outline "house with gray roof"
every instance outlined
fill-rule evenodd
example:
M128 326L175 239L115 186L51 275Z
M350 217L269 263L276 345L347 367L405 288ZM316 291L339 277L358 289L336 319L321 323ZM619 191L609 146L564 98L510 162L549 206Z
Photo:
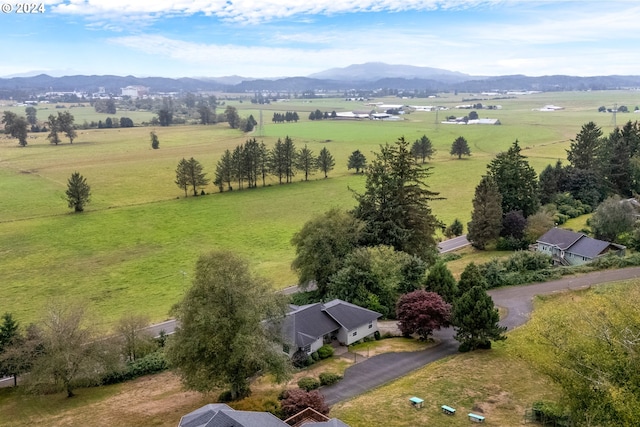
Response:
M282 334L285 344L284 351L291 357L296 351L301 350L308 354L315 352L326 343L330 343L334 340L343 345L349 345L366 337L373 336L378 329L377 321L382 315L377 312L337 299L327 302L296 306L292 305L283 322Z
M555 264L566 265L579 265L587 263L598 257L602 256L609 253L615 253L623 256L627 247L621 245L592 238L584 234L554 227L537 240L536 250L549 255L553 258Z
M178 427L280 427L300 426L303 425L306 427L350 427L336 418L329 418L314 411L310 408L305 409L290 419L297 419L300 424L288 423L279 419L272 414L267 412L245 411L237 411L225 404L215 403L217 404L209 404L195 410L181 418ZM318 416L312 417L307 416L312 410Z

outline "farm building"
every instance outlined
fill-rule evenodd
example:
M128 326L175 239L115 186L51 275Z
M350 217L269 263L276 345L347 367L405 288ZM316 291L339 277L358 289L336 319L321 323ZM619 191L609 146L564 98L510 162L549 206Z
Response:
M554 227L537 240L536 247L537 251L552 256L554 263L561 265L579 265L587 263L599 257L610 253L614 253L624 255L626 247L624 246L596 239L589 237L584 234Z

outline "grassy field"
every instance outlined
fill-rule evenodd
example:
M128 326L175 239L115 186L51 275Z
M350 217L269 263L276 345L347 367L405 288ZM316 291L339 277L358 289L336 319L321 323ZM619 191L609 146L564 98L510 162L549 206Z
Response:
M52 147L41 133L23 149L14 140L0 139L0 192L3 196L0 211L0 274L4 279L0 291L1 311L9 311L24 324L37 319L43 305L55 295L85 300L103 319L104 329L125 312L142 311L154 320L162 320L189 284L191 272L198 254L216 248L229 248L246 256L257 273L272 279L274 288L281 288L296 282L289 265L295 253L289 242L292 236L308 219L333 207L349 208L355 204L350 189L361 190L365 180L345 168L350 153L359 148L370 160L381 145L402 136L412 141L425 134L432 140L437 151L431 164L430 188L445 198L432 203L435 214L448 225L456 218L468 223L474 189L492 157L518 139L536 170L565 157L569 141L586 121L594 120L607 132L612 128L611 115L596 113L598 105L626 104L632 108L639 102L637 92L606 92L544 93L482 103L503 105L501 110L480 110L480 115L499 118L503 126L463 126L435 124L436 113L424 112L408 114L399 122L359 121L308 121L308 112L317 108L323 111L363 109L363 104L333 99L276 103L263 107L263 126L248 136L223 125L203 126L140 127L123 129L79 130L76 142ZM196 157L212 177L221 154L253 136L269 145L288 134L299 148L306 144L316 153L326 146L336 159L336 168L325 181L318 173L309 181L280 186L271 181L266 188L185 199L181 190L174 185L175 167L182 157ZM92 186L92 201L82 215L71 214L64 200L67 178L78 170ZM472 94L445 94L439 99L412 100L384 99L386 103L457 105ZM459 161L448 155L452 141L461 134L469 141L473 156ZM273 112L297 111L302 119L299 123L271 124ZM241 115L259 117L258 107L247 102L226 101L239 109ZM70 109L78 122L102 116L89 107ZM567 109L549 114L531 110L547 104L561 105ZM149 131L156 130L160 140L160 150L150 149ZM441 121L447 114L464 115L469 110L452 110L438 113ZM57 110L49 104L48 110L38 110L39 117ZM618 115L618 121L636 118L633 114ZM115 116L130 116L129 112L119 112ZM215 193L213 185L206 192Z

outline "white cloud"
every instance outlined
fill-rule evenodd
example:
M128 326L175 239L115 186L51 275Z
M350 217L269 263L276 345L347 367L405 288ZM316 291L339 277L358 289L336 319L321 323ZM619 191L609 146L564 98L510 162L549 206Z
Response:
M461 9L505 3L499 0L407 0L391 2L382 2L378 0L352 0L348 1L322 0L303 1L297 0L165 0L144 1L124 0L53 0L51 3L53 12L61 14L79 15L101 19L111 19L117 17L142 17L152 19L167 15L191 15L200 13L209 16L214 16L224 21L248 23L256 23L297 16L312 15L328 15L363 12L389 12Z

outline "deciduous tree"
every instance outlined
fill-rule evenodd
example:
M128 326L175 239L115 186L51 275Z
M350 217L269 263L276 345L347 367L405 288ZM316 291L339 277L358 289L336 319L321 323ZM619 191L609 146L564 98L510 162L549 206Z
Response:
M281 410L286 417L290 417L308 408L311 408L320 413L325 415L329 413L329 407L326 405L324 397L318 390L306 391L298 388L285 391L284 396L280 403Z
M439 330L450 325L451 305L445 302L443 298L436 293L422 290L415 290L417 291L402 295L398 301L396 309L396 316L398 320L398 326L403 335L418 334L421 340L427 340L432 334L434 330Z
M330 277L338 271L344 264L345 258L361 241L364 224L349 213L335 208L306 222L303 228L294 235L291 241L297 253L291 266L298 275L298 283L304 287L313 281L316 285L319 293L322 297L327 293Z
M155 131L151 131L150 133L151 147L154 149L159 149L159 139Z
M28 123L24 117L18 116L14 113L9 111L5 111L3 117L2 122L5 126L5 132L9 134L12 138L17 138L19 145L23 147L27 145L27 141Z
M190 389L201 391L210 391L220 387L229 387L232 399L239 399L250 394L249 378L259 372L274 374L277 381L286 378L288 360L282 352L281 334L276 320L284 316L286 303L280 294L275 293L265 281L251 274L246 261L229 252L217 251L200 256L196 264L193 283L183 299L176 307L174 313L180 325L168 344L167 353L168 360L177 370L184 384Z
M58 116L56 121L57 127L59 131L64 133L69 139L71 144L72 144L77 135L74 125L74 116L68 111L63 112L58 112Z
M85 178L78 172L74 172L69 179L66 192L65 192L69 208L73 208L75 212L82 212L86 204L90 202L90 198L91 194L90 187Z

